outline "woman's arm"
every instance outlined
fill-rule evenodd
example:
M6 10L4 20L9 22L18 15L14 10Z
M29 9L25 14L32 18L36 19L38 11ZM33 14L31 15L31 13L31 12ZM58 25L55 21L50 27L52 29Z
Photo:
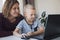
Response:
M12 35L12 32L6 31L0 31L0 37L4 37Z
M0 14L0 37L3 37L12 35L12 31L5 31L3 26L3 22L2 19L3 21L3 16L1 12Z

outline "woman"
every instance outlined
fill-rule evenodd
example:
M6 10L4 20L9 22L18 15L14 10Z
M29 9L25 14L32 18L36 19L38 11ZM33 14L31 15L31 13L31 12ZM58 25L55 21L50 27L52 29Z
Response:
M3 7L2 13L0 15L0 37L3 37L12 35L14 30L15 29L17 24L24 18L21 14L20 16L19 3L17 0L6 0Z

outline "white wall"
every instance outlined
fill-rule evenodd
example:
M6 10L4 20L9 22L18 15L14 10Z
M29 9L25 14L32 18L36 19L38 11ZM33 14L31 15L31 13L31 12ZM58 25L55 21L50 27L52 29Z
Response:
M44 11L46 11L48 15L49 14L54 14L58 13L59 15L60 11L60 0L35 0L35 4L36 10L38 14L40 17L39 13L40 14Z
M20 4L20 12L23 16L23 0L18 0Z
M0 12L2 12L3 0L0 0Z
M49 14L53 14L58 13L59 15L60 11L60 0L35 0L35 6L37 10L38 15L40 16L40 14L44 11L46 11L48 15ZM22 13L23 15L23 0L18 0L20 4L21 15ZM0 12L2 12L2 8L5 1L6 0L0 0Z

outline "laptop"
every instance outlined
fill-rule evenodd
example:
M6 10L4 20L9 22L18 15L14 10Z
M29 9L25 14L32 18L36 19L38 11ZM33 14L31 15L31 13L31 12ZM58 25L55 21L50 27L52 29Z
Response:
M44 38L46 40L54 39L55 38L60 37L60 14L55 14L57 15L54 14L52 15L48 15L47 20L45 31Z

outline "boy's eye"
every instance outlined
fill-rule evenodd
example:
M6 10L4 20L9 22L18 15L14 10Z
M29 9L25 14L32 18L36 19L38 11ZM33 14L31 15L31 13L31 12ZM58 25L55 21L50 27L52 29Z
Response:
M34 16L37 14L31 14L31 16L35 15Z
M33 16L33 14L30 15Z

